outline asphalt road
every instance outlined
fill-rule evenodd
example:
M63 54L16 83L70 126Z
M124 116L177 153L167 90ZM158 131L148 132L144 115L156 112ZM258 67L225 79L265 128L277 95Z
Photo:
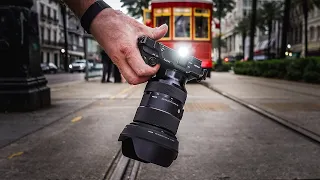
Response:
M48 81L48 85L52 85L55 84L71 82L75 81L84 80L84 73L80 73L74 72L76 73L66 73L50 74L45 74L45 76Z
M179 179L183 180L246 179L312 179L320 178L320 150L319 145L240 105L218 94L199 84L187 84L188 96L184 116L180 124L177 136L179 140L179 156L168 169L151 164L141 163L136 179L143 180L168 180ZM64 111L77 105L90 103L86 107L64 116L57 122L31 134L10 145L0 149L0 179L6 180L67 179L93 179L102 180L121 146L117 139L126 124L131 122L138 106L144 89L144 85L130 87L126 84L102 84L98 82L88 82L78 84L53 92L54 107L50 110L28 115L7 115L8 123L12 123L10 127L16 124L18 116L25 122L24 126L44 123L51 116L57 116Z

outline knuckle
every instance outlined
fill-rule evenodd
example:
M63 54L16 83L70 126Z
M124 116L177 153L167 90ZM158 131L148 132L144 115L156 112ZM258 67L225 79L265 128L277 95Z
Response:
M138 68L136 72L138 76L143 76L148 72L144 69L140 68L139 69Z
M120 52L124 54L126 57L130 55L131 54L133 50L132 46L131 46L127 44L123 44L121 45L120 46Z
M132 85L136 85L139 84L139 78L137 77L131 77L128 81L128 83Z

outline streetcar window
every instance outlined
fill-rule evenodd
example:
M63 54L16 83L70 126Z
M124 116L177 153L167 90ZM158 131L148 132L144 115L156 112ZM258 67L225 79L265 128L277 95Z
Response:
M210 14L210 9L196 8L194 10L194 26L193 24L194 32L194 39L197 40L210 40L210 31L211 33L210 26L210 19L211 15Z
M175 17L175 37L190 37L190 17L181 15L182 16Z
M169 24L170 26L170 16L160 16L156 17L156 27L158 27L162 25L163 24L167 24L168 26L168 30L165 36L163 37L169 37L170 28Z
M209 38L208 35L208 17L202 17L198 16L200 17L195 17L195 37L198 38Z
M190 39L191 37L191 8L175 8L174 11L174 37L177 38Z
M170 26L171 22L170 24L171 9L169 8L156 8L158 9L154 9L154 25L157 27L162 26L160 25L167 24L168 26L168 30L165 36L163 37L167 39L170 38Z

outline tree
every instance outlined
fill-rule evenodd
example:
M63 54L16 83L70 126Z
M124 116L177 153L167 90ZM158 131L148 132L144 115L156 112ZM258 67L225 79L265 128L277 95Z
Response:
M279 21L281 19L282 15L282 3L281 3L277 1L265 1L267 2L263 2L262 6L259 8L258 13L261 17L260 18L256 18L258 19L257 23L260 28L260 29L269 31L268 32L268 42L267 53L268 59L270 56L271 42L271 38L273 26L273 22L275 21ZM267 29L263 28L266 27L267 27Z
M220 65L222 63L221 56L221 36L222 32L221 27L221 19L225 17L226 16L228 12L230 12L234 9L235 5L235 4L234 0L212 0L216 9L216 10L213 15L217 17L218 17L220 25L219 31L218 42L218 58L217 65Z
M309 56L308 55L308 18L309 12L312 12L316 7L319 8L320 8L320 0L293 0L293 4L297 7L300 13L303 14L304 18L304 24L305 38L304 36L305 42L305 57Z
M121 0L119 1L123 3L121 7L127 7L128 13L128 14L134 18L138 19L142 17L143 17L143 9L148 8L150 8L149 7L151 0Z
M252 0L252 8L250 24L250 43L249 56L248 60L253 60L254 52L254 41L256 25L256 18L257 4L257 0Z
M284 7L284 14L282 23L282 30L281 51L280 58L285 58L285 54L287 45L287 34L289 27L289 23L291 7L291 0L285 0Z
M245 40L250 29L249 27L250 23L250 18L249 18L246 16L242 18L235 27L234 30L235 33L237 33L241 34L242 38L242 46L243 58L245 54Z

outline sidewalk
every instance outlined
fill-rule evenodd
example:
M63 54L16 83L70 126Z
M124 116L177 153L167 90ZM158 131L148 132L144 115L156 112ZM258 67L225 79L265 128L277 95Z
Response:
M263 109L291 122L310 131L319 135L320 137L320 85L309 84L282 80L269 79L265 78L247 76L237 75L230 73L212 73L212 78L205 81L218 90L225 92L242 100Z
M100 99L109 99L114 98L124 89L125 89L131 86L127 83L115 84L112 83L108 84L101 84L99 80L92 80L88 82L82 81L78 81L69 83L57 84L50 86L51 90L51 99L52 103L51 107L32 112L24 113L16 113L0 114L0 148L1 148L18 139L52 124L62 119L67 116L74 114L87 107L93 103Z

